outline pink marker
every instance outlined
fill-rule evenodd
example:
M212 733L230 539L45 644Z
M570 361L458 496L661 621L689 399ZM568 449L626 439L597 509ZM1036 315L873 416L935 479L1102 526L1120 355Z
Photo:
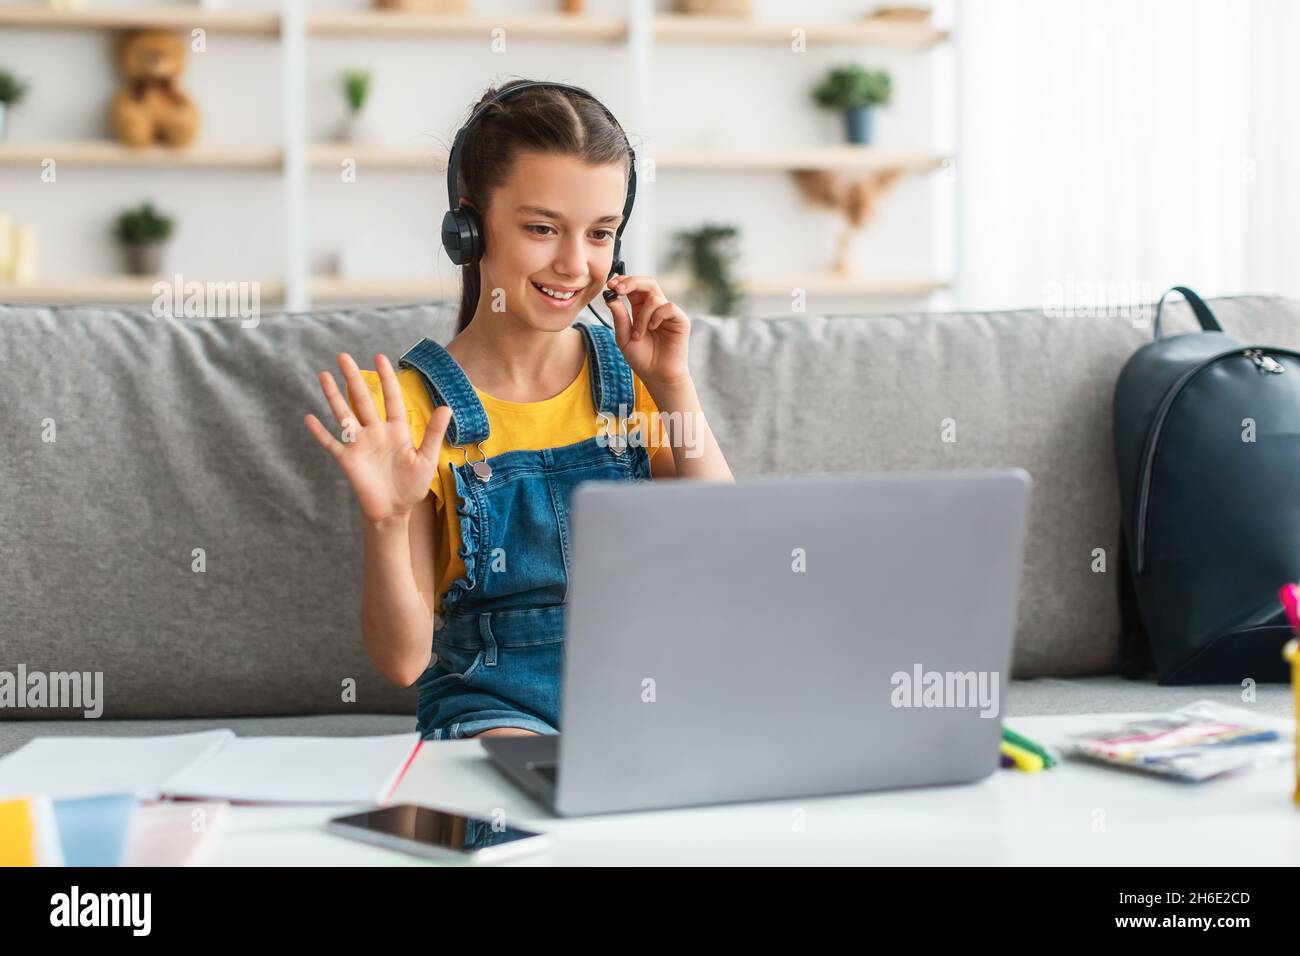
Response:
M1289 622L1294 633L1300 634L1300 590L1295 583L1288 583L1280 588L1279 596L1286 611Z

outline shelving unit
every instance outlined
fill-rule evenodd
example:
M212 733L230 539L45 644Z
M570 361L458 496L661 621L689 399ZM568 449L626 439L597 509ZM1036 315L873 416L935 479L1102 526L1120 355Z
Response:
M619 61L627 66L633 93L624 123L643 131L655 128L648 110L655 83L653 50L657 44L787 45L799 30L808 47L878 47L925 51L950 38L947 32L925 24L871 21L824 23L754 21L654 13L651 0L628 0L627 19L591 18L559 14L514 17L444 16L372 10L313 14L307 4L290 0L276 13L220 12L174 6L56 10L37 4L0 6L0 27L85 30L115 30L146 27L211 31L277 41L281 62L284 141L281 147L198 146L181 152L158 148L133 150L108 140L0 144L0 168L37 164L50 157L65 165L109 168L263 170L278 173L283 183L285 275L261 286L263 299L282 298L289 309L307 309L314 300L416 299L459 295L458 282L428 278L352 280L307 272L311 171L335 168L348 159L364 169L445 173L446 154L443 149L306 141L307 51L309 42L347 42L352 39L485 39L501 28L514 40L626 45ZM864 172L894 168L922 176L944 168L953 157L942 151L833 144L813 144L760 149L671 149L638 158L653 160L656 171L759 175L808 170ZM925 296L948 287L948 270L939 268L934 275L838 277L827 275L741 278L742 289L751 296L786 296L796 287L814 295L868 297ZM154 280L123 277L0 287L0 299L112 301L146 300ZM641 193L624 245L636 250L634 271L655 274L653 189ZM932 217L941 226L946 214L938 210Z

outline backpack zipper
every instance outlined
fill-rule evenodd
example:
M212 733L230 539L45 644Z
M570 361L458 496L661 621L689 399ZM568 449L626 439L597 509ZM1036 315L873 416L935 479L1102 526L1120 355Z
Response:
M1259 347L1249 347L1244 349L1235 348L1216 354L1183 373L1168 390L1157 410L1144 455L1141 486L1138 509L1136 545L1137 554L1136 573L1141 574L1145 568L1147 529L1151 479L1154 459L1162 429L1173 402L1194 376L1206 368L1229 356L1240 355L1250 358L1260 372L1275 373L1285 372L1285 368ZM1285 349L1269 348L1273 354L1287 355L1300 360L1300 351Z

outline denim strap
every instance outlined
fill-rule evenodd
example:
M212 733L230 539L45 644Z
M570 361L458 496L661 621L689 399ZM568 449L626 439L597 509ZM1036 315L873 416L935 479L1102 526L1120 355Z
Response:
M399 359L399 367L412 367L421 374L434 401L435 408L441 405L449 405L453 414L447 430L447 440L456 447L476 444L486 440L490 433L489 420L480 400L460 366L440 344L426 337L407 350Z
M585 334L588 347L593 403L597 411L616 419L628 418L635 413L635 389L632 371L618 348L613 331L602 325L580 321L575 323Z

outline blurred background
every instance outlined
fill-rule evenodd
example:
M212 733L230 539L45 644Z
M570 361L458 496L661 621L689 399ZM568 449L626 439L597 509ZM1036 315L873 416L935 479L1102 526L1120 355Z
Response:
M445 151L484 88L520 76L587 87L620 118L638 154L639 195L623 243L630 272L656 274L670 295L700 312L741 316L1023 307L1093 309L1154 301L1167 285L1186 283L1205 295L1300 292L1300 128L1299 3L1278 0L961 0L903 5L847 0L271 0L0 3L0 301L150 303L157 278L258 283L263 308L301 309L458 296L458 271L442 252L437 233L446 204Z

